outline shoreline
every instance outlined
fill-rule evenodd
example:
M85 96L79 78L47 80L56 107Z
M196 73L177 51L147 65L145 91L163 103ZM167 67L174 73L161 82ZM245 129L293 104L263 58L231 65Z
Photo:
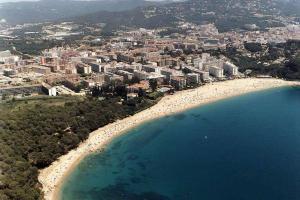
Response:
M113 139L118 136L143 123L155 119L187 110L192 108L224 99L249 93L274 88L288 86L300 86L299 82L286 81L279 79L272 79L247 78L245 79L239 79L207 84L198 88L177 92L173 95L165 96L155 105L132 116L123 119L107 125L96 130L89 135L88 139L83 142L75 149L62 156L48 167L40 171L38 179L43 186L42 190L44 193L45 200L54 200L59 199L60 190L65 178L69 175L81 160L87 155L102 149Z

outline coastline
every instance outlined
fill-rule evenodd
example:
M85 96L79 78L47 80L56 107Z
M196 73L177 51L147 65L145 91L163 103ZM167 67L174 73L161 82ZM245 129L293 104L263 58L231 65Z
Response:
M165 97L155 105L134 115L107 125L91 133L90 134L88 139L80 144L77 148L62 156L48 167L40 171L39 177L38 178L43 187L44 197L47 200L58 199L59 191L64 179L85 156L90 153L101 149L114 138L131 129L141 124L151 120L180 112L194 107L213 102L223 99L257 91L279 87L287 86L300 85L300 82L291 82L278 79L266 79L248 78L246 79L239 79L222 82L211 83L201 87L193 89L178 92L173 95Z

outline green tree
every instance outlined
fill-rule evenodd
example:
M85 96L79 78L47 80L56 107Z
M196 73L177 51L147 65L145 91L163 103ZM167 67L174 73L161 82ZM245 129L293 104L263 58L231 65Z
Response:
M150 87L152 91L152 92L156 91L158 84L156 79L150 79L149 82Z

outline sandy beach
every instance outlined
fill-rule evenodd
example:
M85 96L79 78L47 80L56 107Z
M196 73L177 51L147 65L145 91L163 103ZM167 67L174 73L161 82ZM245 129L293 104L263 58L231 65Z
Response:
M267 89L291 85L300 85L298 82L290 82L277 79L264 79L249 78L245 79L240 79L213 83L194 89L182 91L169 96L164 97L160 102L148 109L129 117L107 125L91 133L88 139L80 144L79 147L71 151L54 162L48 168L41 170L38 178L43 187L43 191L45 195L45 200L56 200L58 197L59 190L64 178L72 169L85 155L103 148L107 143L115 137L125 132L146 121L172 114L197 106L220 100L226 98L235 96L251 92Z

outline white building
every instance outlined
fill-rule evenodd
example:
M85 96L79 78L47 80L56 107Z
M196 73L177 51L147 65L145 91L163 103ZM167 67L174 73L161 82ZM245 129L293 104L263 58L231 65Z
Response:
M199 71L200 77L200 79L204 82L208 82L210 80L209 76L209 72L203 71Z
M234 76L238 75L238 67L235 65L229 62L225 62L223 66L224 72L230 75Z
M19 61L19 57L11 54L12 53L8 50L6 51L4 51L0 52L0 62L7 64L13 64Z
M195 68L202 70L203 70L203 60L201 58L197 58L193 60L193 64Z
M76 95L76 93L68 88L62 85L54 87L56 88L58 96L59 95Z
M51 87L49 90L49 96L56 96L57 94L57 92L56 87Z
M209 80L209 72L197 69L197 68L189 66L184 66L185 69L189 71L189 73L195 73L200 75L200 80L204 82L210 81Z
M217 78L221 78L225 75L223 74L224 70L223 69L218 67L212 66L210 66L209 69L209 74Z
M149 73L148 72L135 70L134 72L134 76L141 80L145 80L149 78L151 74Z
M52 86L46 83L43 83L42 86L44 91L50 96L57 96L57 91L56 87L52 87Z

